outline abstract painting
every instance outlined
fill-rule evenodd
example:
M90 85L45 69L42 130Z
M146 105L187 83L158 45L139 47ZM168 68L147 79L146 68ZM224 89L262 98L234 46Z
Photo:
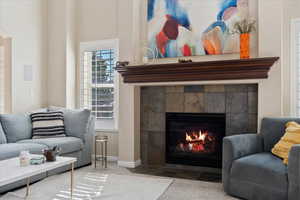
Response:
M147 16L148 24L148 48L155 52L147 56L149 57L165 58L186 56L205 55L215 55L231 53L236 53L239 51L238 42L238 35L231 34L230 30L235 22L248 15L248 0L148 0L148 12Z

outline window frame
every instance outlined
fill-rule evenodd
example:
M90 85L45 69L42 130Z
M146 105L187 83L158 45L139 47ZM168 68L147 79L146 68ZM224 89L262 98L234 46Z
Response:
M119 59L119 39L107 39L105 40L99 40L95 41L83 42L80 43L79 54L80 63L79 70L79 75L78 80L79 78L78 93L78 103L79 107L82 107L81 96L81 91L83 82L82 75L82 71L84 63L84 52L87 51L93 51L102 50L113 49L115 54L115 61L117 62ZM117 130L118 128L119 105L119 75L115 70L114 75L114 103L113 116L115 116L111 119L97 119L96 122L96 130Z

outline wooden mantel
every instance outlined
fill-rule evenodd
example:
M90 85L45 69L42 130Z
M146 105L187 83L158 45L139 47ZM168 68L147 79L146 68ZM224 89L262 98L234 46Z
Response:
M250 79L264 79L268 78L268 74L271 68L274 64L280 57L266 57L264 58L260 58L244 59L213 61L197 62L181 63L163 64L131 66L129 65L118 65L116 69L123 77L125 83L135 83L158 82L198 81L217 80L227 80Z

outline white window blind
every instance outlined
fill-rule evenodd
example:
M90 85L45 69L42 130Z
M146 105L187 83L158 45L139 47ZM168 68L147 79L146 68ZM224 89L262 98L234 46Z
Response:
M116 91L115 68L118 57L118 46L116 40L107 40L103 41L99 41L84 43L81 44L81 66L80 103L81 107L87 108L91 109L92 113L96 118L98 122L96 122L96 128L101 129L115 129L116 107L116 97L117 99Z
M114 116L114 78L115 62L116 64L114 50L112 49L101 49L103 50L85 51L83 53L83 57L84 63L83 68L84 80L82 100L84 103L84 107L90 108L97 119L112 119Z

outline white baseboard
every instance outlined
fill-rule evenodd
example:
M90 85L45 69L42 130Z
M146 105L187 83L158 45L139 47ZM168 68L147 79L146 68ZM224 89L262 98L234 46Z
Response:
M135 168L141 165L141 160L136 160L138 161L129 162L131 161L118 161L118 166L128 168Z
M107 156L107 160L113 162L114 162L118 161L118 157L114 156Z

